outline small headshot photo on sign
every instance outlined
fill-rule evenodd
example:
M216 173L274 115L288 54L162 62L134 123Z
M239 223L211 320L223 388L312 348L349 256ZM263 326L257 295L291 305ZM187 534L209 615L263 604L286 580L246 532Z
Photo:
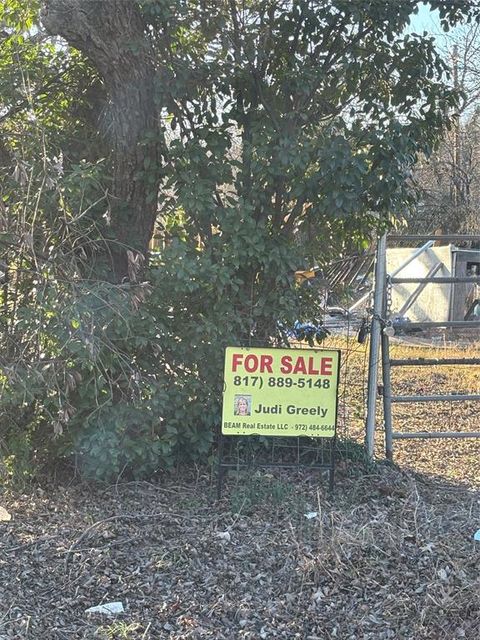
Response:
M234 415L247 416L251 416L251 411L252 395L234 395Z

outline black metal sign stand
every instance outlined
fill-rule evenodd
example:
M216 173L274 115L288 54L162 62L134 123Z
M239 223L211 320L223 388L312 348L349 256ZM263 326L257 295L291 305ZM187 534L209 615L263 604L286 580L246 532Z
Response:
M260 468L269 468L329 471L329 489L333 493L334 485L337 432L338 402L338 385L341 362L341 353L339 349L322 351L334 351L338 354L335 385L335 422L333 435L328 437L313 437L292 435L290 436L268 435L267 438L297 440L297 462L278 462L260 461L253 464L246 461L242 462L237 461L233 462L225 460L224 453L225 437L232 438L250 438L260 434L248 433L244 435L239 433L224 435L222 425L219 430L218 462L217 469L217 498L221 499L224 475L230 469L242 469L255 467ZM321 441L322 453L321 464L316 461L309 463L300 460L300 442L316 442L319 447L319 440ZM329 452L328 462L325 462L324 453ZM292 382L290 386L296 386ZM305 353L301 350L297 351Z
M322 441L328 440L329 446L329 463L305 464L300 462L296 463L288 463L260 462L254 466L258 468L271 468L288 469L329 471L329 491L333 494L334 486L336 451L336 434L330 438L322 438ZM224 442L225 438L220 429L219 438L218 454L217 473L217 499L221 499L224 475L230 469L240 469L251 468L253 465L246 462L241 463L235 462L224 462ZM242 437L244 438L249 436L227 436L230 438L234 437L238 438Z

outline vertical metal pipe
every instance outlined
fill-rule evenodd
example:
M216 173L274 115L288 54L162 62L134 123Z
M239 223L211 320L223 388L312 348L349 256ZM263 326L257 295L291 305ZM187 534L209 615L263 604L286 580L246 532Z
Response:
M457 291L455 283L452 283L449 289L449 311L448 320L450 321L458 319L454 317L456 308L456 295ZM453 252L452 250L450 251L451 257L451 263L450 267L452 276L455 277L458 275L457 269L457 252ZM464 320L464 317L460 318Z
M387 460L393 461L393 444L392 407L391 399L392 395L391 386L391 370L389 344L389 337L382 327L381 332L382 368L383 392L383 409L385 440L385 452ZM383 298L383 306L382 317L389 321L388 313L387 292L386 289Z
M380 341L382 329L382 324L381 319L384 306L385 291L386 285L386 233L378 241L376 254L375 271L374 298L374 304L371 331L368 374L368 384L367 407L365 443L368 457L373 460L374 453L375 421L378 375L378 367L380 351Z
M384 330L382 326L381 331L382 371L383 391L383 410L385 441L385 454L388 461L393 461L393 436L392 413L392 404L391 399L392 395L391 384L391 372L389 342L389 336ZM389 312L388 305L387 278L388 276L386 266L386 247L385 250L385 288L383 298L382 317L387 320L391 320L388 316ZM413 254L416 257L430 246L428 243L418 251ZM405 264L400 269L404 269Z
M392 461L393 459L393 430L392 426L391 377L390 363L389 344L389 337L382 331L382 366L383 388L383 408L384 418L385 440L385 452L387 460Z

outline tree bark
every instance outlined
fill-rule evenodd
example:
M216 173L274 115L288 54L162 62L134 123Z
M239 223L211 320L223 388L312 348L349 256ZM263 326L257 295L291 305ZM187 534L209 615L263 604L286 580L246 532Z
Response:
M104 81L109 103L109 134L111 138L113 169L110 221L113 238L110 247L113 281L135 280L138 275L139 255L147 256L148 244L152 235L156 215L159 180L158 145L153 136L148 141L146 133L155 131L157 123L157 112L154 99L154 61L139 8L135 0L43 0L42 21L48 33L61 36L73 47L81 51L92 63Z

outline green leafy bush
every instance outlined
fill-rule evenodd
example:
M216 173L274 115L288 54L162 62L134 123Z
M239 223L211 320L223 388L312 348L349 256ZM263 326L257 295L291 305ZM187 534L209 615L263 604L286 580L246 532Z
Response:
M151 71L142 87L151 112L140 121L116 102L125 84L107 82L104 64L95 66L95 46L87 59L76 49L39 36L38 1L5 0L0 10L3 29L0 62L2 101L0 159L0 244L2 251L0 302L0 450L11 472L23 476L67 460L91 478L144 477L184 460L206 460L219 425L224 347L228 345L287 344L286 328L320 317L315 289L295 286L294 270L325 264L335 255L366 245L372 232L394 223L414 200L406 178L419 153L428 153L457 102L456 93L442 82L447 67L436 53L433 39L404 32L417 0L374 2L273 2L230 3L178 2L131 3L143 43L121 43L147 51ZM156 251L147 267L136 239L148 236L157 202ZM102 5L103 17L88 25L114 40L116 13ZM445 27L461 19L463 9L435 0ZM132 126L135 151L124 162L121 132ZM71 23L65 31L80 47L88 44ZM49 18L65 19L65 13L52 11Z

